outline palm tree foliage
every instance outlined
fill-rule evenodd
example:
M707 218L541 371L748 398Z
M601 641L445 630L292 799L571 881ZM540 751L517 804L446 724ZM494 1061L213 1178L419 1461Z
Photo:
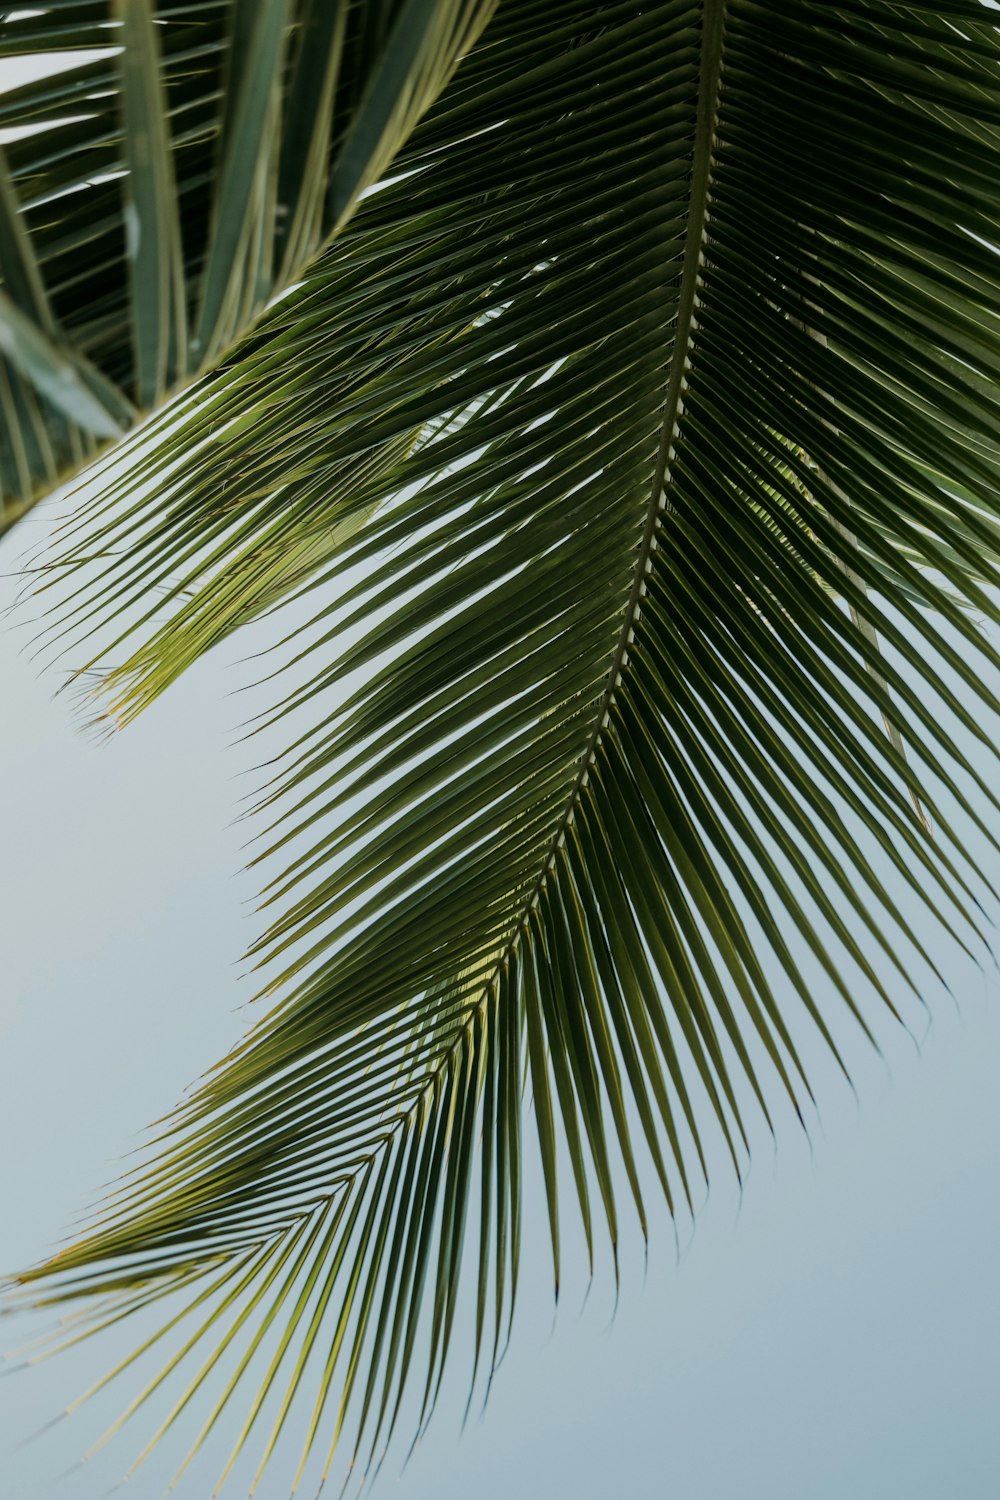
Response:
M52 641L71 644L79 673L99 671L106 714L127 721L224 635L269 611L275 647L264 668L274 707L255 728L288 727L256 800L267 926L252 950L271 1009L161 1127L152 1156L98 1209L85 1236L23 1278L43 1302L83 1298L94 1328L174 1292L183 1303L161 1332L179 1341L129 1411L176 1378L168 1428L213 1372L226 1372L191 1451L231 1399L244 1415L229 1465L252 1438L263 1468L283 1427L326 1464L348 1418L355 1457L385 1446L409 1384L426 1419L450 1348L463 1266L475 1304L475 1369L493 1368L514 1311L525 1153L541 1152L557 1288L564 1212L618 1244L622 1171L644 1232L650 1173L673 1213L692 1203L710 1129L721 1132L740 1171L747 1109L811 1097L792 1034L800 1011L836 1046L795 952L807 953L869 1036L918 959L930 959L893 893L908 887L960 944L977 940L982 886L949 826L956 807L995 844L997 796L961 755L948 724L992 744L984 619L995 621L1000 524L998 213L1000 38L980 4L723 0L397 0L69 5L52 2L5 24L4 52L68 45L116 50L0 99L0 124L45 126L7 147L1 233L3 492L13 514L152 407L101 459L35 576Z
M5 19L0 55L86 48L85 65L9 92L0 119L12 130L30 129L0 161L0 270L3 280L5 444L0 477L7 514L18 511L61 473L220 355L278 288L288 285L381 171L494 10L496 0L445 0L432 4L378 0L369 5L213 0L155 6L147 0L56 2Z

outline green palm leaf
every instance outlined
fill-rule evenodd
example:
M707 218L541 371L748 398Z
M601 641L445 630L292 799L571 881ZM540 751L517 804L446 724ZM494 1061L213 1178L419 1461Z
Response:
M469 1220L477 1232L475 1369L495 1365L516 1301L524 1132L538 1136L558 1288L566 1194L590 1244L603 1227L618 1247L620 1166L645 1233L645 1152L672 1212L691 1203L707 1130L721 1132L740 1171L747 1105L801 1108L810 1090L792 1035L802 1013L835 1045L795 953L807 950L869 1036L899 989L926 948L893 892L909 887L960 944L977 941L983 886L950 827L956 807L996 846L996 796L956 747L946 718L992 746L989 650L973 614L997 620L997 212L1000 40L978 4L757 4L752 0L504 0L469 53L484 7L399 6L382 45L383 6L353 9L354 44L378 60L321 188L297 118L276 161L301 208L278 236L264 120L240 111L249 78L278 116L279 60L259 37L295 34L270 7L235 7L231 85L219 130L234 141L206 209L195 333L211 367L108 457L38 576L52 639L73 642L80 673L100 666L108 714L127 720L229 631L273 609L270 726L289 732L257 799L268 927L251 952L274 1007L164 1125L153 1156L100 1208L87 1235L24 1278L42 1299L98 1298L95 1325L174 1292L189 1305L163 1329L181 1341L129 1412L176 1380L168 1430L213 1374L221 1384L191 1453L232 1400L245 1413L228 1468L252 1440L262 1467L286 1427L326 1469L350 1413L354 1457L369 1461L390 1440L408 1387L421 1423L432 1409L452 1339ZM165 170L125 201L160 229L133 363L147 402L167 390L182 337L169 253L174 198ZM301 86L328 102L340 31L317 7ZM155 120L156 75L140 37L124 76L126 118ZM132 310L120 261L105 277L122 338ZM260 312L270 291L327 236L294 289ZM184 153L173 147L177 202L187 242Z
M4 328L33 323L35 338L6 336L1 350L0 526L9 524L107 437L211 364L251 325L269 299L289 287L389 162L492 14L496 0L382 0L362 8L341 0L212 0L208 3L85 0L70 7L54 0L5 21L0 56L80 48L85 61L0 96L0 125L15 136L0 164L0 276L16 312L4 311ZM43 337L49 350L46 360L35 350ZM92 399L78 393L81 373Z

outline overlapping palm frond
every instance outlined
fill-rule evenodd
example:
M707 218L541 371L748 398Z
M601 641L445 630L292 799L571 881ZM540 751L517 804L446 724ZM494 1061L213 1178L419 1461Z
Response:
M877 964L886 957L903 987L925 940L904 918L894 888L913 890L959 943L975 939L981 886L950 829L956 806L996 845L996 795L956 748L938 704L978 742L994 743L988 645L971 613L995 621L1000 497L997 187L1000 154L1000 39L980 5L728 0L502 0L488 28L371 193L302 278L191 392L118 449L90 503L64 530L45 578L56 638L98 640L112 712L129 718L220 637L296 590L295 620L276 609L272 715L293 737L259 796L270 925L254 949L274 1008L169 1120L152 1161L125 1181L83 1239L27 1277L43 1298L99 1297L98 1323L174 1289L191 1300L178 1347L130 1411L177 1378L170 1427L210 1376L223 1384L191 1451L231 1400L246 1412L229 1465L254 1438L262 1467L286 1428L326 1468L350 1413L355 1456L379 1452L411 1384L420 1423L432 1409L452 1335L471 1219L477 1368L494 1364L516 1297L526 1130L542 1156L558 1287L563 1149L588 1244L600 1219L618 1245L620 1167L645 1227L644 1152L672 1210L690 1201L707 1129L721 1130L739 1170L747 1094L767 1113L784 1094L797 1109L810 1090L793 1039L793 1013L805 1013L835 1045L793 950L805 948L867 1033L894 997Z
M374 0L360 7L347 0L116 0L44 1L3 21L0 57L80 51L83 61L0 95L0 127L13 136L0 161L0 530L94 451L224 353L273 296L288 288L382 172L488 20L497 0Z

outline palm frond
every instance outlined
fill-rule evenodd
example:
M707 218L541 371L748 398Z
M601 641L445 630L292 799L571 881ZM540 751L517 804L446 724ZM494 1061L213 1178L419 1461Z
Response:
M71 7L51 0L4 22L3 55L45 55L55 48L81 51L81 62L0 95L0 125L14 137L0 161L0 359L0 527L10 524L55 483L71 475L105 441L219 359L273 297L289 287L383 171L489 19L497 0L383 0L361 7L339 0L213 0L194 6L184 0L86 0Z
M912 890L957 943L976 942L983 886L951 828L956 807L996 846L996 794L957 748L948 720L984 746L996 744L990 649L971 612L998 619L997 191L1000 39L979 5L727 0L507 0L373 192L302 278L190 393L117 450L92 503L70 522L45 573L55 639L93 640L113 713L129 718L220 637L295 591L295 621L276 610L270 726L291 734L258 797L269 926L252 951L273 1009L165 1125L154 1157L101 1208L87 1236L25 1277L47 1299L103 1296L98 1322L176 1289L191 1300L182 1344L129 1410L190 1368L162 1435L213 1373L223 1384L191 1451L231 1400L247 1411L229 1463L255 1438L262 1466L298 1412L302 1471L318 1443L325 1472L350 1414L355 1460L385 1447L411 1383L421 1423L432 1409L452 1337L468 1221L477 1228L475 1368L494 1365L516 1301L524 1131L538 1135L558 1288L562 1253L561 1150L588 1243L601 1220L618 1246L620 1166L643 1229L647 1222L637 1129L671 1211L690 1203L707 1130L720 1131L740 1171L748 1097L765 1113L810 1097L793 1034L803 1015L836 1047L795 951L823 970L864 1033L873 1034L929 948L893 891ZM270 1328L281 1331L262 1377L253 1360Z

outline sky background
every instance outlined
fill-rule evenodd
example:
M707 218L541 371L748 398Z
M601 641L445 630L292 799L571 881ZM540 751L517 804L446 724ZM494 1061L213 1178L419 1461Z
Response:
M551 1497L710 1500L994 1500L1000 1490L1000 983L944 948L939 955L956 997L929 990L932 1023L915 1007L907 1014L920 1048L903 1029L882 1025L883 1058L850 1040L856 1099L810 1032L799 1032L822 1106L809 1143L786 1114L779 1122L777 1150L757 1121L751 1173L742 1197L717 1152L711 1194L678 1257L666 1215L655 1218L647 1275L638 1232L626 1239L618 1312L606 1257L583 1311L586 1275L579 1243L555 1319L538 1170L529 1154L524 1279L512 1347L495 1382L487 1414L459 1432L468 1372L460 1326L440 1413L399 1480L405 1444L387 1462L374 1493L409 1500L547 1500ZM27 615L17 612L0 637L0 1271L15 1270L50 1250L155 1117L241 1033L247 1021L237 959L257 930L231 815L252 761L232 735L249 702L228 696L243 681L234 650L209 658L126 733L103 745L80 731L80 712L25 651ZM149 1434L142 1420L81 1469L76 1460L132 1393L128 1381L86 1411L21 1445L137 1340L132 1331L0 1380L0 1497L103 1500ZM135 1500L157 1500L185 1450L173 1437L124 1490ZM0 545L0 575L46 533L47 507ZM0 1321L0 1346L11 1350L50 1324L24 1314ZM220 1464L216 1456L178 1490L181 1500L206 1500ZM288 1486L276 1474L257 1491L263 1500L283 1500ZM15 582L0 577L0 608L13 601ZM239 1472L226 1494L246 1493Z

